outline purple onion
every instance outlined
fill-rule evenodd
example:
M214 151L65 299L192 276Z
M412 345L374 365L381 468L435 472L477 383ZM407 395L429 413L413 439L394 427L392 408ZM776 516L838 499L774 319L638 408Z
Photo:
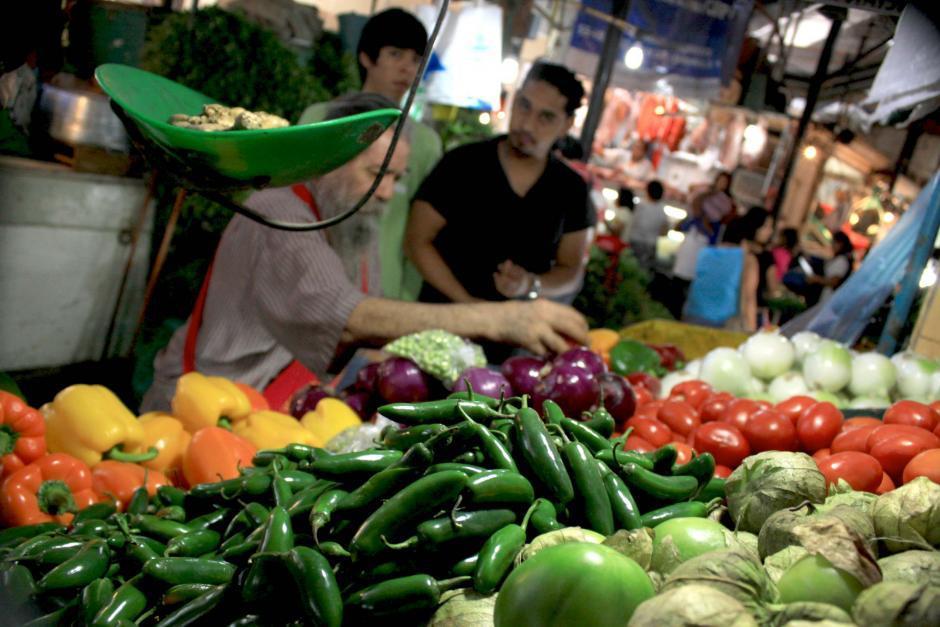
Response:
M554 368L538 383L533 393L533 406L540 412L544 400L552 400L559 404L565 415L578 420L582 412L590 410L597 402L599 390L597 381L593 374L584 368L564 364Z
M350 387L353 390L371 393L375 391L377 382L377 373L379 368L380 362L374 362L366 365L357 372L355 380Z
M535 388L541 378L541 371L548 362L543 358L531 356L516 356L508 359L502 364L501 372L510 385L512 390L518 395L532 395Z
M344 395L343 401L352 408L359 416L364 421L368 421L372 417L374 406L372 394L364 391L356 391Z
M553 362L553 367L555 368L566 365L576 366L587 370L596 376L608 371L601 357L592 351L585 347L576 347L566 351L555 358Z
M600 375L597 379L602 392L604 405L607 410L614 418L619 427L634 415L636 405L636 399L635 394L628 380L619 374L607 372Z
M382 362L377 371L377 388L379 393L386 402L419 402L429 399L429 379L412 360L400 357L392 357Z
M306 386L294 394L291 400L289 412L294 418L301 419L307 412L314 411L318 402L324 398L335 396L330 389L318 384Z
M468 381L474 393L477 393L499 399L501 392L507 397L513 396L513 390L508 380L500 372L484 367L470 367L462 373L453 387L451 391L466 391Z

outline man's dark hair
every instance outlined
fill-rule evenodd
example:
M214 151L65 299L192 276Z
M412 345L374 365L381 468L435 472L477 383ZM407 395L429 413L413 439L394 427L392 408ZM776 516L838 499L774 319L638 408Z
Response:
M838 231L833 236L833 243L837 249L836 255L843 254L847 254L852 252L853 248L850 238L843 231Z
M585 93L582 84L572 72L563 66L545 62L539 62L532 66L525 79L524 84L534 80L540 80L548 83L555 87L567 100L565 108L566 114L570 116L580 106Z
M770 214L766 208L759 206L752 206L744 216L735 217L728 225L723 236L723 243L739 244L745 241L753 241L757 232L763 225Z
M634 192L629 188L623 186L619 188L618 193L617 206L629 209L631 211L633 211L635 207L634 202Z
M377 61L381 48L388 46L414 51L423 56L427 44L428 34L422 23L412 14L401 9L394 8L383 11L372 16L364 26L358 43L356 56L361 81L365 81L366 75L366 69L359 60L360 54L364 52L373 63Z
M785 249L792 251L795 250L799 242L799 234L797 230L793 228L786 228L781 233Z
M556 142L556 147L564 158L571 160L582 160L584 156L584 151L582 143L571 135L567 135Z
M656 180L652 180L647 184L646 188L647 194L652 200L657 201L662 198L664 194L664 190L663 186L660 181Z

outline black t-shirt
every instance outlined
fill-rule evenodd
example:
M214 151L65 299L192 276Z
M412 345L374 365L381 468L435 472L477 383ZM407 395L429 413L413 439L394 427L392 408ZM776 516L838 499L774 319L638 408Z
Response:
M506 300L495 288L492 275L499 264L508 259L534 273L541 274L551 270L561 238L564 234L585 229L596 224L596 216L587 185L577 173L556 158L550 157L544 172L524 197L518 196L511 187L498 158L497 147L503 136L490 140L464 145L447 153L421 185L414 198L428 202L448 221L434 240L434 245L460 283L475 297L490 300ZM426 302L448 302L448 298L426 282L419 299Z

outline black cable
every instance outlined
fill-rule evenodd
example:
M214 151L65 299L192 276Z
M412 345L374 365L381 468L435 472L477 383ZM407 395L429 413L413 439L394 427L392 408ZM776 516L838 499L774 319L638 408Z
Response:
M355 205L345 212L331 218L310 223L297 223L271 219L232 200L223 194L204 190L196 190L202 195L255 222L274 229L299 232L324 229L339 223L354 215L368 202L383 180L405 125L408 121L408 116L438 36L447 14L450 0L443 0L432 32L428 40L421 64L410 89L406 101L396 125L388 150L371 186Z

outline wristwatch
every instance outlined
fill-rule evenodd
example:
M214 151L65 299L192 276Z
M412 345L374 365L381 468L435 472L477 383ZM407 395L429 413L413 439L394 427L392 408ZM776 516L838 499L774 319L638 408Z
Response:
M533 273L531 281L527 292L525 296L526 300L534 300L540 297L542 287L541 282L539 276Z

